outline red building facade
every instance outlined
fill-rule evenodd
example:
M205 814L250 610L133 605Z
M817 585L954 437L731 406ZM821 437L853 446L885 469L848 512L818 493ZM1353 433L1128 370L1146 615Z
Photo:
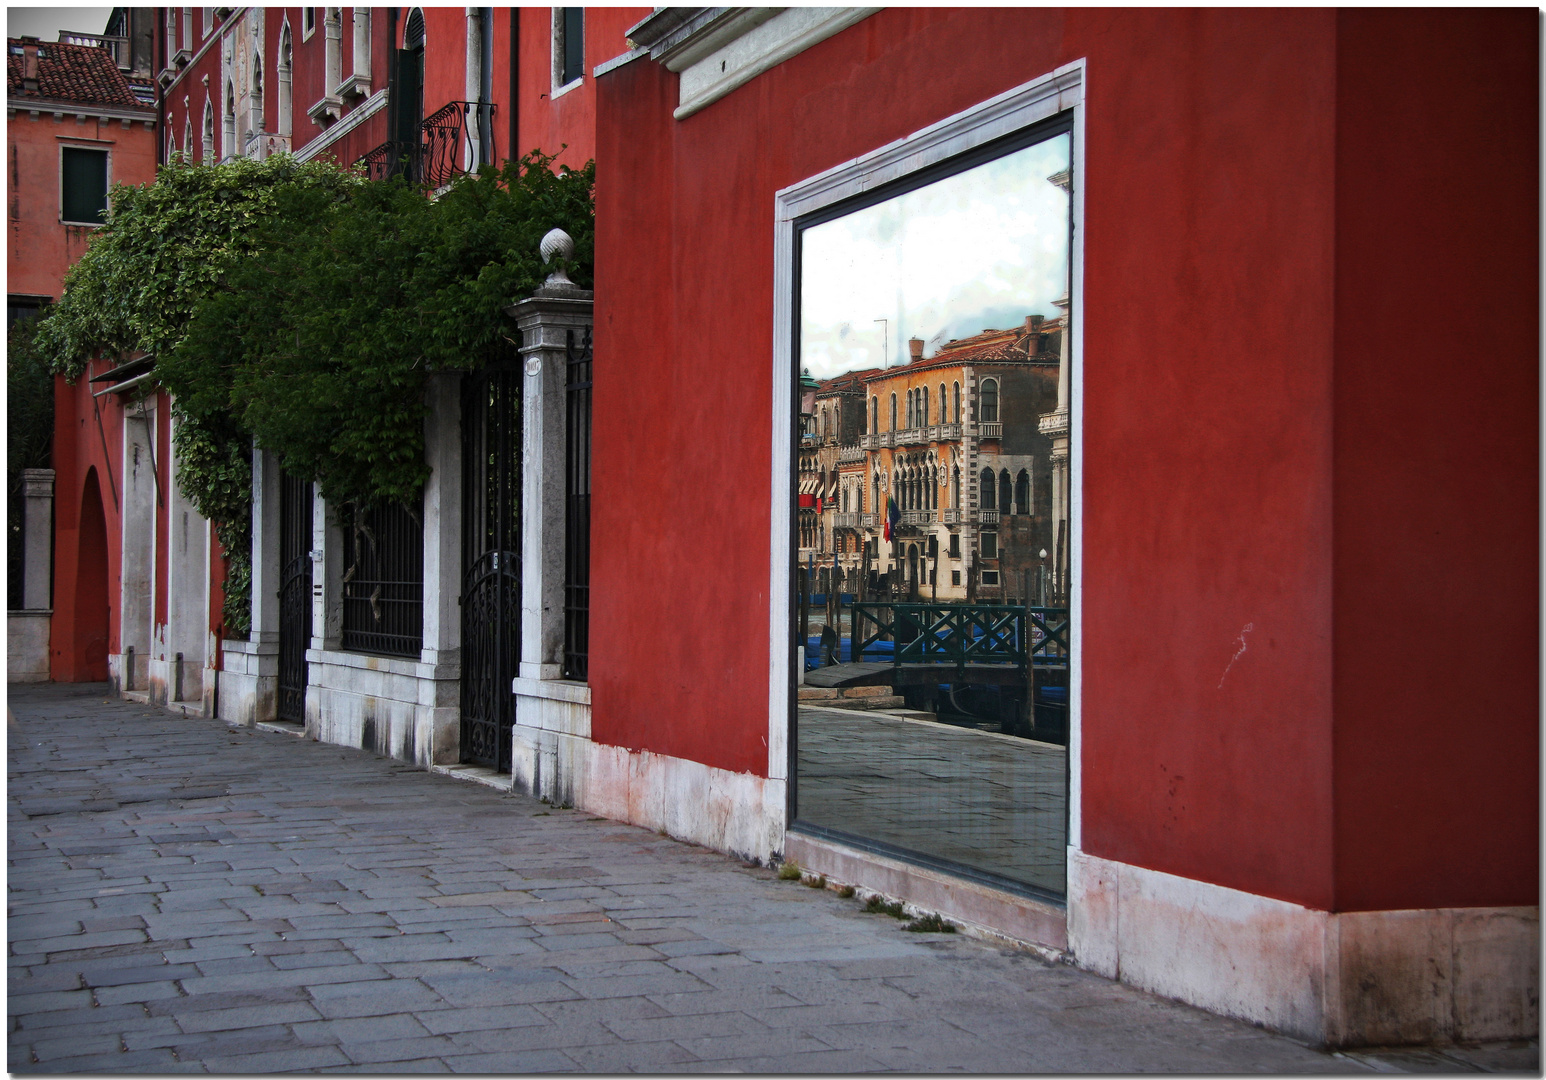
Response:
M599 79L597 343L597 534L634 538L595 549L594 739L710 765L716 777L747 776L747 813L790 774L782 739L789 670L782 619L793 372L774 366L791 330L777 305L793 274L775 227L781 199L1038 79L1067 78L1055 114L1071 115L1077 148L1074 680L1067 903L1016 925L1096 970L1201 1004L1329 1041L1400 1040L1534 1025L1538 797L1536 64L1529 20L1512 14L1145 12L883 10L792 55L774 45L740 84L719 95L691 39L662 26L651 49ZM781 847L813 871L913 891L963 915L993 909L974 889L791 829ZM1432 393L1442 352L1419 342L1425 306L1438 294L1464 310L1486 310L1473 344L1492 359L1462 399ZM1458 604L1478 617L1436 653L1434 616ZM689 461L705 501L682 501L669 462ZM655 635L659 594L681 598L670 640ZM1464 88L1440 88L1425 74L1439 63L1465 71ZM1449 702L1446 681L1463 670L1467 702ZM1458 175L1441 164L1449 151L1478 164ZM1456 708L1478 722L1455 741ZM716 453L697 452L711 421ZM713 678L687 678L712 655Z
M83 253L101 222L110 185L147 183L154 177L158 120L151 81L129 61L127 42L115 52L103 38L81 33L51 43L25 37L8 41L8 145L10 184L8 269L10 321L33 315L60 297L66 271ZM123 598L119 538L122 527L121 502L108 474L120 477L125 417L116 397L94 398L98 386L84 379L72 386L60 379L56 385L53 523L55 544L51 614L45 621L12 616L33 625L34 634L12 637L12 650L37 650L40 671L62 681L107 679L109 653L118 653ZM30 569L47 579L48 566L39 561ZM90 372L94 376L112 365L100 362Z

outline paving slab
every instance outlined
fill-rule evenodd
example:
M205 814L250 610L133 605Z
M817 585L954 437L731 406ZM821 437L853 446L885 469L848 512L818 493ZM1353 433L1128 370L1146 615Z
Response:
M809 889L694 845L372 754L109 698L107 685L11 686L8 757L9 1063L11 1072L792 1072L1036 1072L1331 1073L1540 1070L1538 1042L1330 1053L966 935L914 935L830 891Z

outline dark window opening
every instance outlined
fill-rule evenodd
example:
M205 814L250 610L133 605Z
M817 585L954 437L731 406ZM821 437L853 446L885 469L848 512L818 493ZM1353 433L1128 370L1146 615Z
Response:
M561 72L560 85L566 85L582 77L584 73L583 26L584 9L580 7L561 8L560 46L561 54Z
M108 151L67 147L62 150L62 222L101 224L106 222L108 181Z
M987 423L998 422L998 385L996 380L987 379L982 382L979 397L979 422Z

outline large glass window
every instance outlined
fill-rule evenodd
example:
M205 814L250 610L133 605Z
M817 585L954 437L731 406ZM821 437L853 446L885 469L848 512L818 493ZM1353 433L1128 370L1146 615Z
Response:
M822 389L838 380L860 380L871 403L886 398L894 436L862 440L845 432L831 452L872 476L875 513L858 521L853 553L795 560L794 638L805 667L797 677L792 828L1054 900L1065 893L1068 794L1067 717L1069 670L1066 544L1068 501L1030 483L1031 476L1066 477L1071 244L1072 130L1066 116L1054 119L794 220L796 330L794 371L807 370Z

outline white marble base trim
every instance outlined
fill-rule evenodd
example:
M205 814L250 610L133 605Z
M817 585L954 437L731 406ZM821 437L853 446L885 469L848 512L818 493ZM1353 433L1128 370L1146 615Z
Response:
M686 759L592 742L587 736L519 723L513 728L512 790L643 827L740 857L766 863L782 848L784 815L784 784L747 773L733 773ZM522 700L520 716L528 715L529 698ZM585 727L588 733L589 708L585 707Z
M1049 959L1061 958L1068 945L1066 912L1054 905L934 869L792 830L785 836L784 857L811 873L823 874L834 881L899 899L922 910L935 912L981 936L1005 938L1031 947Z
M1539 1037L1539 906L1400 910L1332 913L1072 851L1069 863L1069 948L1078 966L1146 990L1327 1046L1400 1045Z

